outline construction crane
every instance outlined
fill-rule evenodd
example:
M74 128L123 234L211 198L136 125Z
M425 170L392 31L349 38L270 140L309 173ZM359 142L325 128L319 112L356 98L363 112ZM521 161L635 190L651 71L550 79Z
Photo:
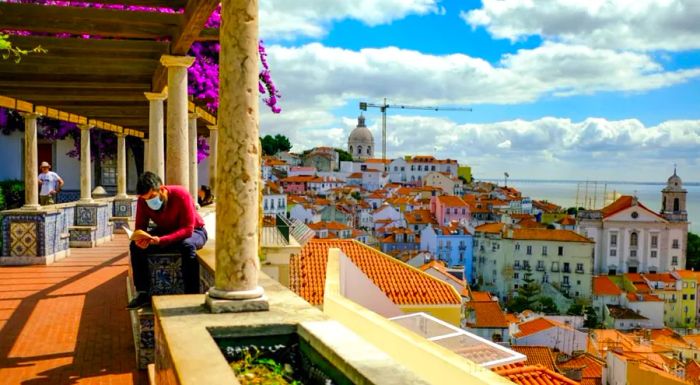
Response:
M388 99L384 98L384 103L379 104L364 102L359 103L360 110L365 111L369 108L379 108L382 114L382 157L384 168L386 168L386 113L387 109L391 108L409 110L420 110L443 111L472 111L472 108L460 107L450 107L428 106L391 105L386 103Z

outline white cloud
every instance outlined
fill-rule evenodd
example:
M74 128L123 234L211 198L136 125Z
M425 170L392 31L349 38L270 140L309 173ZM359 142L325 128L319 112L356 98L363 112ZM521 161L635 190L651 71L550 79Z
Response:
M700 75L700 69L666 71L649 55L552 43L530 50L523 50L504 56L498 65L463 54L434 55L393 47L355 51L313 43L299 47L269 46L268 51L274 77L285 98L282 103L293 108L331 108L344 105L348 99L359 98L377 99L385 97L408 104L478 104L482 103L509 104L534 101L546 94L566 95L588 94L600 91L642 91L660 88L684 82Z
M501 149L510 149L512 144L510 140L505 140L497 145L498 148Z
M438 0L360 0L350 1L316 0L297 1L283 0L267 0L260 3L261 34L263 38L293 39L300 36L317 38L326 34L331 22L347 19L353 19L370 26L390 23L412 14L438 13L441 9L437 6Z
M485 27L495 38L506 38L514 41L530 36L541 36L546 39L605 48L639 50L659 50L680 51L700 48L700 1L694 0L587 0L583 1L561 0L536 1L532 0L483 0L481 8L461 13L462 18L473 27Z

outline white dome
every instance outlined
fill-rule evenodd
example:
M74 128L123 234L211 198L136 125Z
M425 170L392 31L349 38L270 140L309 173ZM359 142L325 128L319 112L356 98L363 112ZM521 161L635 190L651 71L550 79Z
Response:
M349 142L354 143L352 142L371 145L373 144L373 136L369 129L365 126L365 118L361 115L358 119L358 124L356 128L352 131L349 137Z
M674 174L668 178L666 188L663 189L663 191L670 192L675 191L680 192L685 191L682 186L682 180L677 174L675 168L674 170Z

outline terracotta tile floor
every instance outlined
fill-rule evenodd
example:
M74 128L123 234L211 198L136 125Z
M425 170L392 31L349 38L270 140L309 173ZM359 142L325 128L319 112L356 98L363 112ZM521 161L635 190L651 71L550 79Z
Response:
M136 367L129 315L125 309L126 299L126 278L128 270L127 241L125 235L117 235L113 241L91 249L71 249L71 256L50 266L0 267L0 385L27 384L31 385L98 384L120 385L124 384L147 385L147 376Z

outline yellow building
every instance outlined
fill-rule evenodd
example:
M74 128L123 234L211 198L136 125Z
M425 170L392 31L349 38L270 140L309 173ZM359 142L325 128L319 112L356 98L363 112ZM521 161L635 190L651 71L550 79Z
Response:
M689 301L689 289L686 289L686 301L682 300L683 291L682 286L682 280L677 278L671 273L657 273L653 274L625 274L625 276L637 277L639 276L647 283L651 290L651 293L664 300L664 323L667 327L676 328L695 327L694 318L695 307L688 307L686 314L685 307ZM638 282L633 284L639 293L643 290L643 286ZM691 318L693 322L691 327L686 321L686 318ZM695 295L693 292L693 303L695 299Z
M680 270L670 273L681 281L681 292L680 297L681 327L690 328L694 328L697 322L697 286L698 282L697 273L693 271L683 270Z
M470 166L460 166L458 169L458 175L459 177L463 177L467 182L471 183L472 179L472 170Z

